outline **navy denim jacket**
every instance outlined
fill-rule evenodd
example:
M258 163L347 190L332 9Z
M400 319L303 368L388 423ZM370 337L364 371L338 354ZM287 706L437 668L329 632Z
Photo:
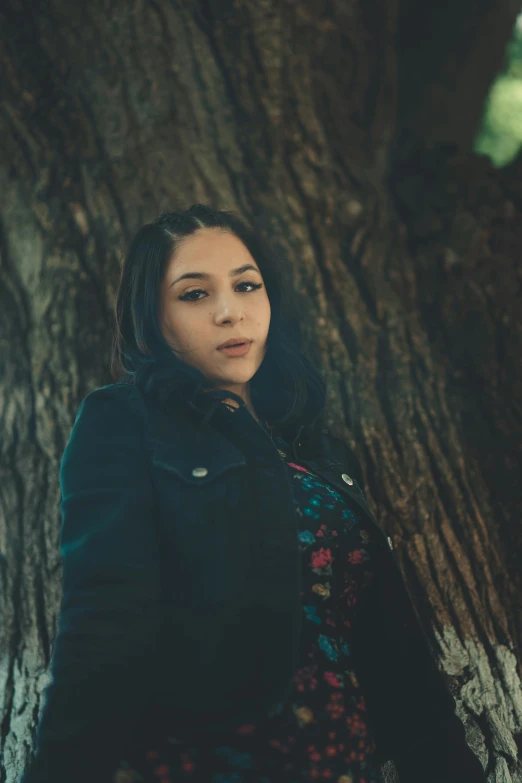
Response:
M301 622L298 529L287 472L273 441L244 407L233 413L218 404L205 419L187 407L169 411L134 385L110 384L88 394L80 406L60 466L61 510L62 600L51 660L51 677L35 737L36 755L26 769L21 783L112 783L112 776L134 731L155 731L148 709L152 701L178 722L180 736L192 731L206 734L269 714L285 698L297 660ZM419 622L388 539L366 504L360 466L354 453L332 435L324 431L321 460L300 461L358 504L381 543L375 578L354 631L354 653L380 760L394 759L401 783L487 783L483 767L468 745L445 674L440 672Z

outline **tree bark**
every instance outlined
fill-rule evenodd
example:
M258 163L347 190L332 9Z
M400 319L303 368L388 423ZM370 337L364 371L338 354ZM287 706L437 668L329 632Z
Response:
M496 782L522 781L516 753L522 745L522 638L521 429L521 331L522 159L499 172L471 151L485 95L498 68L518 10L506 2L464 2L449 8L406 0L390 2L246 2L92 2L87 16L66 0L5 0L1 7L0 296L2 471L0 515L1 637L3 664L0 668L2 781L16 781L25 766L45 684L60 600L58 467L78 406L88 391L108 382L112 316L122 251L138 227L162 211L183 208L197 201L237 210L252 220L284 257L309 314L305 325L308 347L329 381L329 421L360 456L372 509L391 538L420 617L454 689L470 745Z

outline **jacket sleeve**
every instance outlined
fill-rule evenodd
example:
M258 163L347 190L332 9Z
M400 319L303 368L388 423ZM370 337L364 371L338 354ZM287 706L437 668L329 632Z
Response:
M376 556L374 580L365 591L353 629L353 650L357 673L364 691L370 725L375 735L377 756L382 763L392 758L402 783L486 783L486 775L481 763L467 744L464 725L456 714L456 702L451 693L445 673L438 666L393 553L388 549L381 549ZM356 456L350 451L346 459L362 489L362 472Z
M152 487L143 445L138 390L115 385L92 391L81 403L60 465L61 513L62 599L50 664L51 681L44 692L44 703L35 739L35 754L24 773L21 783L59 783L63 781L108 783L121 758L122 745L146 697L152 657L160 625L160 570Z

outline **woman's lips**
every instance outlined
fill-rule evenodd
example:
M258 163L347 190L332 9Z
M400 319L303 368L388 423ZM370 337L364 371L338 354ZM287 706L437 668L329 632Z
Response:
M225 354L230 357L237 357L245 355L249 352L251 345L251 341L244 344L217 349L221 352Z

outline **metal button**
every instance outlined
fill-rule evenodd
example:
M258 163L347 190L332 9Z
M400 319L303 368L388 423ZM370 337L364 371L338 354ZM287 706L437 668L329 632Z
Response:
M353 485L353 479L348 475L344 473L343 472L342 477L343 481L350 485Z
M393 550L393 544L392 540L390 536L387 537L388 544L391 550Z
M195 467L197 468L193 469L192 474L195 477L203 477L207 475L208 473L208 469L204 467Z

